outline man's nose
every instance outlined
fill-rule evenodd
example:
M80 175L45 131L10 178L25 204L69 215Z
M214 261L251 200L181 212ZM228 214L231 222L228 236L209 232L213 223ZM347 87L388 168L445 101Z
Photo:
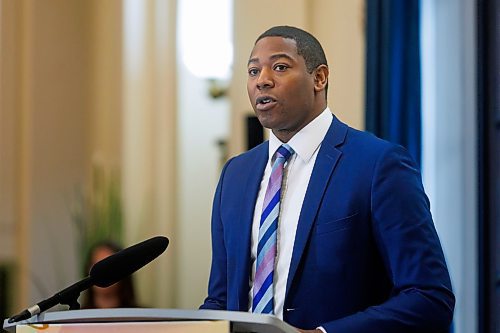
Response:
M272 75L272 71L270 69L263 68L260 72L257 81L257 87L258 89L262 89L271 87L275 84L274 83Z

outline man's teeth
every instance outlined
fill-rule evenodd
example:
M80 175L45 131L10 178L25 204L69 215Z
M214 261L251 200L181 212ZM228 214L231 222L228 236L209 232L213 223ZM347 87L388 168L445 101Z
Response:
M262 100L261 103L264 104L270 103L272 100L270 98L266 98Z

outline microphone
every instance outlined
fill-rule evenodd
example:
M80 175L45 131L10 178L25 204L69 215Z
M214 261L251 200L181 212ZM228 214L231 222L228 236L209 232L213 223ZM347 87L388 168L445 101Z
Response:
M161 236L157 236L127 248L97 262L90 270L89 275L95 285L99 287L108 287L138 270L149 263L165 251L169 243L168 238Z
M156 236L120 251L100 261L93 265L87 277L55 294L51 297L36 304L26 309L8 320L9 324L15 322L28 319L35 315L45 311L58 304L65 304L69 305L71 310L81 308L77 300L81 292L95 285L99 287L108 287L145 266L165 251L169 243L168 238L161 236Z

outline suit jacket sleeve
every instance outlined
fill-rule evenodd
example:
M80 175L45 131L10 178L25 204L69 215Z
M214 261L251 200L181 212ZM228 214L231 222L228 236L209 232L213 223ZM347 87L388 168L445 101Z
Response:
M353 333L370 332L441 332L447 329L452 319L454 300L450 280L441 246L431 218L428 200L423 188L419 171L411 158L403 147L393 146L382 153L375 165L371 188L371 209L373 236L393 286L390 297L383 303L371 306L362 311L321 325L330 333L343 332Z

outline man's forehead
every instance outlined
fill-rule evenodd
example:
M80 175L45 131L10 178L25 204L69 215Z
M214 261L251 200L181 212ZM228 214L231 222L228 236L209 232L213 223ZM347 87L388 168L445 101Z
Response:
M254 46L251 53L249 61L250 62L257 60L262 57L265 58L269 58L286 57L292 59L292 60L298 56L298 54L295 40L290 38L286 38L279 36L266 36L257 41Z

